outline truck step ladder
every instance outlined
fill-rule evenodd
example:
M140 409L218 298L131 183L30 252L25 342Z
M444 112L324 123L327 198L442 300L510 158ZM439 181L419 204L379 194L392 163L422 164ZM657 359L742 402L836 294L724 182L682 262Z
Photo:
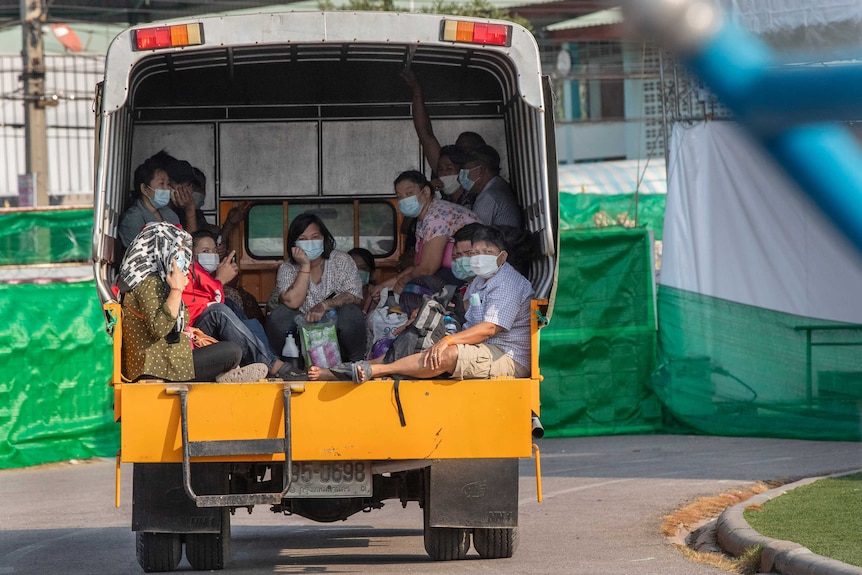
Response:
M182 383L166 384L166 393L179 395L181 405L182 463L183 481L185 492L195 503L197 507L244 507L260 504L279 504L286 495L290 487L292 462L291 457L290 406L291 384L287 383L283 386L284 424L284 438L234 440L190 441L188 427L188 396L194 384ZM249 493L206 495L197 495L192 487L191 476L191 457L233 456L269 454L284 453L285 459L283 470L283 491L273 493Z

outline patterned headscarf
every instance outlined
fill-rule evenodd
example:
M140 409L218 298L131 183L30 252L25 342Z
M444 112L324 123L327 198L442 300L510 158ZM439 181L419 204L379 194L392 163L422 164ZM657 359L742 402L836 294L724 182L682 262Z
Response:
M119 283L120 292L124 294L136 288L148 276L156 272L165 281L174 261L181 260L183 274L188 273L192 260L192 239L189 233L168 222L151 222L146 225L130 244L121 263ZM178 331L182 331L184 320L183 305L181 305L177 327Z

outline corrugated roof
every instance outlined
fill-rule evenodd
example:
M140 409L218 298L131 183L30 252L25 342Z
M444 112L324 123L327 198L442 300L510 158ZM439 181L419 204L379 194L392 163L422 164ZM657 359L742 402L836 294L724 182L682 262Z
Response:
M550 25L545 28L548 31L558 31L623 23L623 17L621 7L616 7L595 12L589 14Z
M578 194L582 193L607 195L628 194L638 192L644 194L667 194L667 178L664 158L652 158L650 159L614 161L590 163L562 164L558 166L558 184L560 193Z

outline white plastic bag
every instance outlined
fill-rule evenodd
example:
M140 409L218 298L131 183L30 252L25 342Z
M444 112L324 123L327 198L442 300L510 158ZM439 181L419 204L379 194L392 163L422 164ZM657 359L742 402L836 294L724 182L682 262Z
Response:
M388 298L388 288L385 288L381 294L380 302L377 308L370 312L368 316L368 321L372 334L372 345L383 339L392 339L395 337L392 333L393 330L405 324L408 320L408 316L399 312L390 313L389 308L385 305Z

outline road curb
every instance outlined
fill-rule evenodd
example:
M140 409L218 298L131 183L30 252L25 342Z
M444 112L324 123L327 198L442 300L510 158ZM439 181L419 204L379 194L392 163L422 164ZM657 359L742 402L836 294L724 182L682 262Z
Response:
M743 513L747 507L762 504L791 490L826 477L835 477L859 472L859 470L827 476L808 478L763 492L728 508L717 519L717 540L722 549L736 556L742 555L747 550L758 545L762 546L760 571L764 573L778 572L782 575L862 575L862 568L851 565L816 554L800 544L767 537L754 530L744 518Z

